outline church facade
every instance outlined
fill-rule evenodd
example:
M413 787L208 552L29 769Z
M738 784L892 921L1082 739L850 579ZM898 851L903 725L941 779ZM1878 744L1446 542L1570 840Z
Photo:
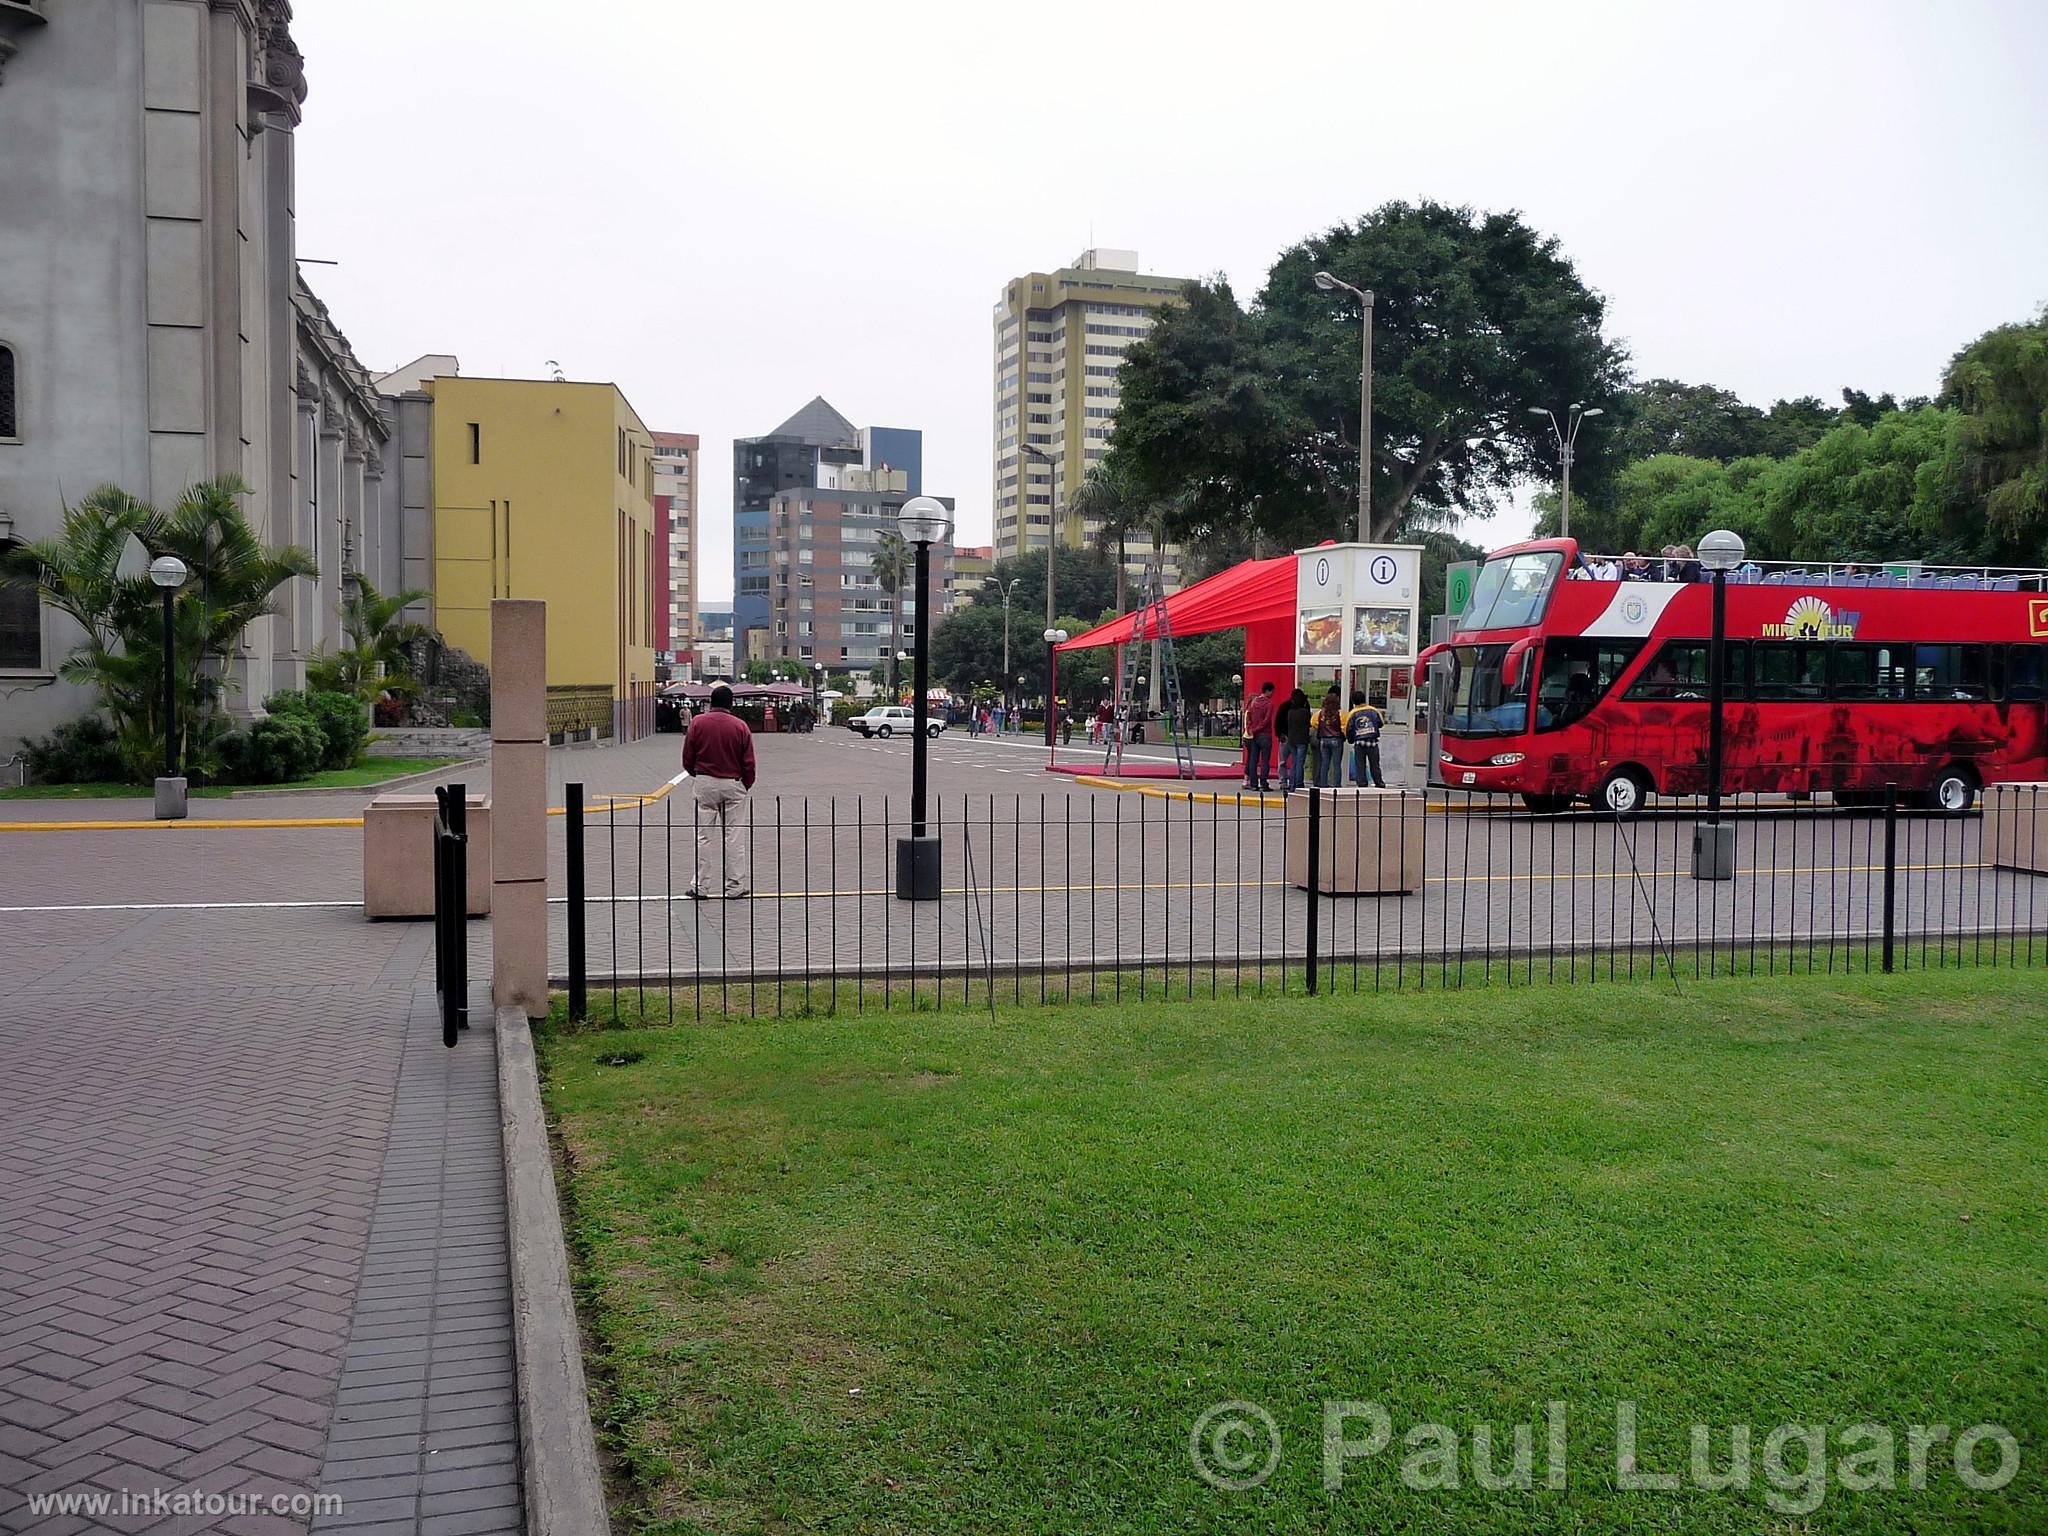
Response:
M10 0L0 17L0 385L0 545L56 535L67 503L106 483L168 508L192 482L234 474L251 488L244 510L265 543L311 549L320 570L281 592L281 612L250 627L234 670L231 706L246 712L274 690L301 686L314 647L339 641L343 584L358 573L383 590L432 585L428 425L382 395L295 262L293 138L308 91L287 0ZM0 753L89 707L91 696L56 676L79 635L64 617L14 595L0 631Z

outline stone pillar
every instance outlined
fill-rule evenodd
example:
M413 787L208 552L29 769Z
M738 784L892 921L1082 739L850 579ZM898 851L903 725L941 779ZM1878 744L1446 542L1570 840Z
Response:
M538 599L495 599L491 605L492 804L490 825L493 929L493 1004L520 1007L533 1019L548 1012L548 942L546 844L547 781L546 604Z
M360 528L361 545L357 568L362 575L387 595L393 590L388 579L383 560L384 470L382 455L374 442L366 446L363 464L363 507Z
M315 640L333 651L341 641L339 602L343 521L341 487L343 471L342 452L345 423L340 399L331 387L323 390L316 469L316 557L319 567L319 602L315 617Z

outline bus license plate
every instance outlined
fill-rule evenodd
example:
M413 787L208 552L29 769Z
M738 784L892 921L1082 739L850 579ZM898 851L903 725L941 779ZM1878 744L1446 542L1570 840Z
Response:
M1466 785L1471 785L1476 783L1476 773L1468 771L1462 774L1461 778L1461 782Z

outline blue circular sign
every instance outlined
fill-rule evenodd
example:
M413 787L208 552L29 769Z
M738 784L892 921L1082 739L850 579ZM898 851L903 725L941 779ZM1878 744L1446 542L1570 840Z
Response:
M1391 556L1381 555L1373 559L1369 568L1371 578L1377 585L1392 585L1397 578L1397 564Z

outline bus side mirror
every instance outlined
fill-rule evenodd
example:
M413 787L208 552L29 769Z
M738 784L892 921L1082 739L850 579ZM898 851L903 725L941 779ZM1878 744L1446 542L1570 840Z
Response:
M1524 657L1529 649L1529 641L1518 642L1507 651L1502 662L1501 675L1503 692L1511 694L1519 688Z

